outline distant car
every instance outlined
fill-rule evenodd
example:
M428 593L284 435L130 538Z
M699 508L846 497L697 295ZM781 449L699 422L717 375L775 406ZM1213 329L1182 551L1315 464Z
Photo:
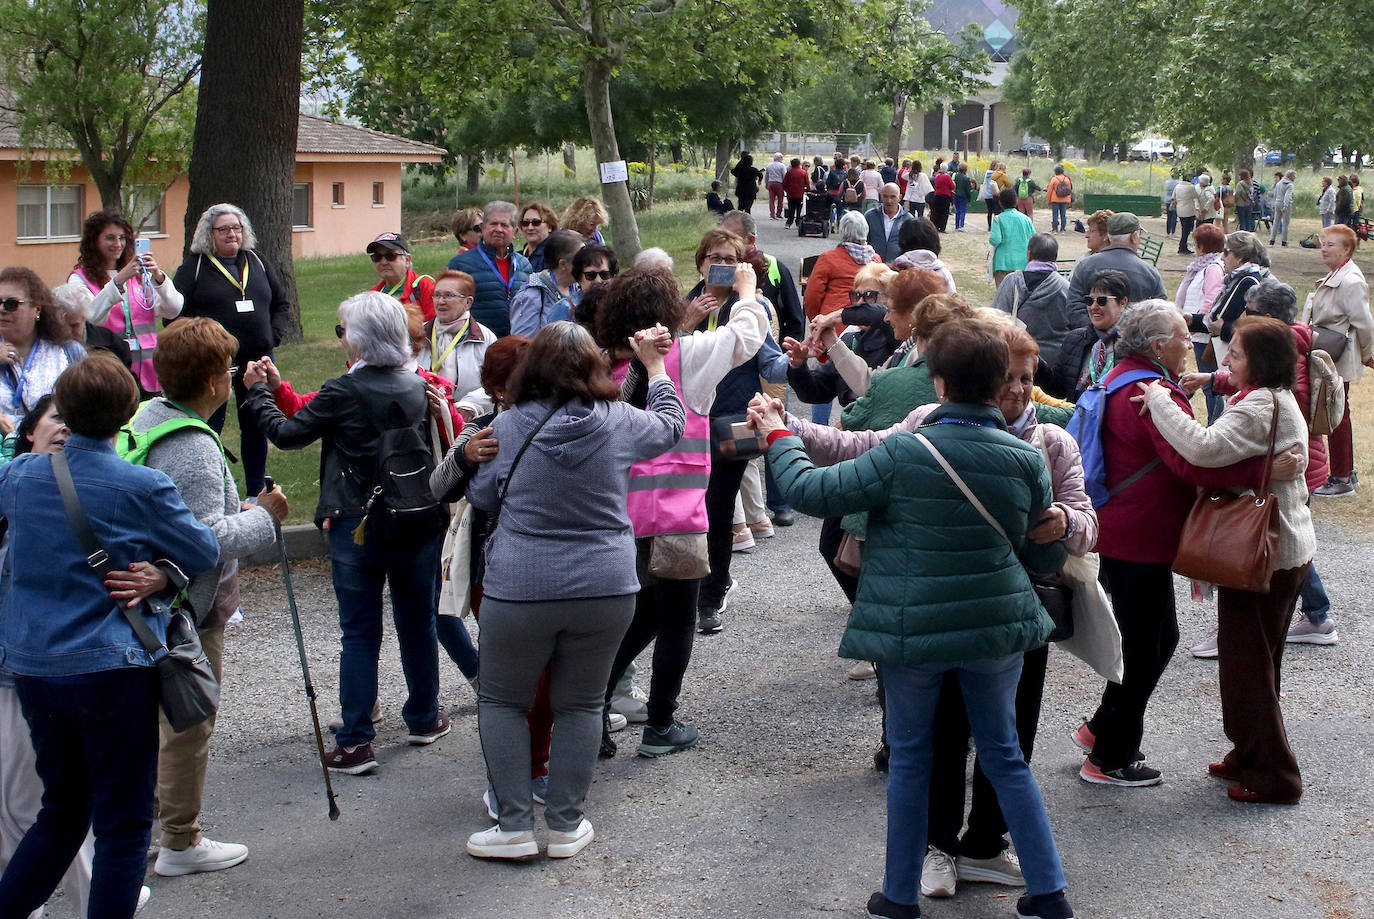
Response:
M1148 161L1160 159L1172 159L1175 154L1175 148L1171 141L1163 139L1145 140L1128 150L1128 161Z
M1051 149L1049 144L1045 143L1028 143L1011 151L1011 155L1023 155L1047 157L1051 155Z
M1285 160L1291 161L1296 159L1297 154L1291 152L1286 154L1281 150L1269 150L1264 153L1263 162L1267 165L1281 165Z

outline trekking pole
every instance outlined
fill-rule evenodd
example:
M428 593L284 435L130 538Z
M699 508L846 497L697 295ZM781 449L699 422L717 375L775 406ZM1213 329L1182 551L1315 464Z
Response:
M283 575L287 599L293 625L306 694L308 700L316 743L329 803L329 819L334 822L339 818L340 812L325 757L325 751L317 708L316 695L310 676L303 638L303 634L294 593L287 550L283 538L280 522L273 516L275 534L280 550ZM265 487L270 492L274 487L274 480L268 475L265 479Z

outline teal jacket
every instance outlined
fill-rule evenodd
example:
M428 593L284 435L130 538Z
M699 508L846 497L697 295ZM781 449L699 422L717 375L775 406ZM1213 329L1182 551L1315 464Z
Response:
M1021 212L1013 209L1003 211L994 218L989 234L989 242L993 247L993 263L992 267L994 271L1015 271L1025 269L1027 264L1027 244L1036 232L1033 222Z
M769 463L785 502L812 516L830 516L868 509L870 517L857 597L838 652L841 657L905 666L1000 657L1042 645L1052 628L1018 556L1029 530L1052 501L1050 476L1039 450L1007 433L1000 411L990 405L946 404L932 412L920 430L937 447L1002 526L1015 549L983 519L923 445L910 434L898 433L858 458L821 469L812 464L799 437L780 437L769 450Z

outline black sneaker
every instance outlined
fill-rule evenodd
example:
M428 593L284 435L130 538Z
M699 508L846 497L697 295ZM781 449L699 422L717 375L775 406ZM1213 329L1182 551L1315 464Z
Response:
M1159 784L1162 780L1162 773L1157 769L1147 766L1142 760L1112 770L1103 770L1090 756L1084 763L1080 771L1080 778L1089 783L1127 787L1145 787Z
M610 735L609 710L607 709L603 714L603 731L598 753L598 757L602 759L609 759L615 757L618 747Z
M689 750L696 746L699 740L699 732L695 727L673 720L667 728L661 729L646 725L637 751L638 755L646 757L657 757Z
M1073 911L1063 891L1059 891L1051 894L1032 895L1026 894L1019 898L1017 905L1017 916L1021 919L1074 919Z
M795 512L789 508L771 511L772 522L777 526L783 527L792 526L795 522Z
M721 631L723 627L721 616L728 606L729 596L736 586L736 581L732 578L724 593L717 603L698 606L698 630L704 634L711 634Z
M884 773L888 772L890 756L890 746L886 743L881 743L875 751L873 756L874 768L879 771Z
M903 905L892 902L880 892L876 892L870 898L866 907L866 915L872 919L918 919L920 914L918 905Z

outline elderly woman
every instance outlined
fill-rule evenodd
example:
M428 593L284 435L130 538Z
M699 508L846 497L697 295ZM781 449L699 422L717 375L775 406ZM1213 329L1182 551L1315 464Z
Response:
M846 213L840 218L838 230L840 241L838 245L819 256L806 284L803 306L808 319L841 310L849 304L849 293L853 286L854 277L863 265L881 260L868 242L868 223L862 214Z
M1222 252L1221 265L1225 273L1221 290L1216 294L1206 318L1207 328L1211 336L1220 341L1213 341L1214 351L1221 351L1223 344L1230 341L1231 327L1243 313L1247 292L1256 284L1272 275L1269 269L1270 262L1265 245L1254 233L1238 231L1226 236Z
M487 350L497 339L497 335L471 317L470 310L474 297L475 283L472 277L464 272L447 269L436 279L434 293L435 319L425 324L426 346L419 355L419 365L452 382L454 394L461 399L481 390L480 370ZM485 393L480 401L489 402Z
M111 441L137 408L138 389L126 369L111 355L97 354L71 365L56 382L55 399L70 433L61 454L29 453L0 469L0 515L9 520L9 547L5 567L6 590L0 603L0 647L5 669L14 675L43 787L42 807L0 879L0 901L7 916L26 916L46 903L92 827L96 836L89 916L131 917L140 898L152 823L157 762L159 678L153 661L125 615L141 616L162 640L168 623L165 604L155 608L141 602L158 591L168 603L185 585L185 577L211 569L219 555L214 533L195 518L164 473L128 464L117 456ZM68 467L78 500L113 567L105 578L87 562L90 552L69 525L53 467L59 462ZM156 567L138 561L158 559Z
M434 318L434 307L432 296L435 280L427 275L420 275L414 271L409 241L404 235L394 232L381 233L365 248L380 281L372 289L394 297L404 305L415 305L421 312L426 321Z
M1197 367L1200 372L1213 373L1218 366L1206 356L1210 339L1207 316L1223 286L1227 270L1223 265L1226 236L1215 224L1200 224L1193 233L1196 256L1188 266L1175 294L1175 302L1188 323ZM1203 388L1209 424L1213 422L1223 409L1224 399L1213 391L1210 382Z
M1322 177L1322 188L1318 201L1318 208L1323 228L1331 226L1335 223L1336 197L1336 190L1330 177Z
M1095 274L1090 281L1088 296L1084 304L1090 325L1067 332L1062 340L1058 354L1051 366L1054 394L1075 402L1088 387L1101 380L1117 360L1114 345L1117 335L1117 323L1129 306L1130 281L1124 273L1111 269L1105 269ZM1076 309L1080 305L1069 303L1069 309Z
M469 207L458 211L451 221L453 234L460 245L459 253L476 248L481 239L482 228L484 221L483 208Z
M68 338L73 342L79 343L90 353L99 350L107 351L115 355L138 381L133 368L134 355L125 338L106 327L91 323L88 319L93 296L89 288L82 282L69 282L52 288L52 298ZM150 396L139 381L141 400ZM150 372L156 374L151 367Z
M1218 195L1213 185L1213 181L1210 175L1204 172L1197 177L1196 190L1197 206L1196 225L1204 225L1211 224L1218 214Z
M538 201L525 204L520 217L520 230L526 244L521 252L530 263L532 273L542 271L544 267L544 245L549 236L560 228L558 216L548 205Z
M549 322L571 320L575 309L581 298L581 290L574 276L575 255L586 245L583 236L568 230L559 230L550 235L543 246L544 269L531 272L528 282L512 299L510 309L510 327L512 333L531 337Z
M1114 494L1098 508L1100 528L1097 550L1121 634L1124 671L1121 683L1108 683L1094 716L1071 735L1074 742L1089 755L1079 774L1085 782L1132 787L1159 784L1161 771L1147 765L1141 749L1146 706L1178 642L1178 629L1171 566L1198 486L1258 487L1264 479L1264 463L1256 458L1222 471L1193 466L1163 438L1150 418L1131 402L1132 382L1157 379L1181 411L1191 416L1189 399L1176 382L1184 373L1191 344L1184 318L1169 301L1149 300L1133 305L1119 320L1115 365L1103 378L1108 390L1103 415L1101 442L1105 460L1105 484ZM1295 479L1300 461L1291 457L1275 467L1275 478Z
M194 317L174 324L162 332L154 359L165 396L143 404L129 425L131 432L153 440L142 464L166 473L195 517L213 531L221 549L218 565L192 579L187 592L196 615L202 646L217 678L222 682L226 622L239 606L238 559L274 542L273 520L284 521L289 507L279 488L257 494L257 505L244 510L219 440L205 423L230 397L238 342L215 320ZM158 761L158 815L162 827L161 846L153 870L164 877L231 868L248 858L247 846L204 838L198 824L215 716L206 720L178 734L163 717L158 720L161 739Z
M671 335L666 329L642 331L635 336L635 350L648 374L647 412L622 403L602 352L584 329L570 322L546 325L533 341L509 385L512 408L498 416L492 426L501 450L473 477L467 493L473 506L500 517L488 547L484 577L479 692L479 726L484 756L498 806L498 826L470 835L466 851L480 858L524 858L535 854L527 716L541 672L549 666L550 701L556 715L545 816L550 831L548 856L563 859L578 854L596 836L582 809L595 764L609 671L617 649L633 615L638 587L633 529L626 512L631 465L668 451L684 433L684 412L657 346Z
M771 463L789 503L805 513L832 514L874 509L857 598L840 646L840 656L879 661L886 685L891 751L888 796L887 869L882 891L869 898L868 915L896 919L916 916L921 862L926 853L931 747L937 699L946 674L954 673L961 689L983 768L996 790L1021 856L1028 892L1017 904L1020 917L1072 917L1064 892L1065 882L1039 791L1017 741L1013 712L1024 652L1043 643L1052 627L1017 556L1053 501L1050 479L1039 451L1008 433L996 402L1008 373L1009 353L1002 335L982 324L958 320L944 325L934 336L925 355L944 404L927 415L918 432L894 434L863 456L825 469L815 468L772 404L761 397L751 408L751 423L769 436ZM981 497L981 510L965 497L965 487Z
M563 213L560 223L561 228L580 234L589 244L606 245L599 228L609 223L610 218L602 202L597 197L585 196L574 200Z
M1005 277L1015 271L1023 270L1027 263L1027 245L1035 233L1034 223L1027 215L1018 209L1015 190L1008 188L999 193L1001 210L992 220L989 230L989 242L992 248L992 266L995 283L1000 286Z
M1303 789L1297 763L1288 742L1279 700L1282 653L1293 607L1305 582L1316 542L1303 481L1295 479L1271 483L1278 504L1279 536L1271 560L1274 569L1268 592L1260 593L1222 587L1217 588L1219 676L1224 731L1234 747L1219 761L1208 766L1210 774L1230 782L1228 797L1246 803L1296 803ZM1188 462L1207 467L1225 467L1250 458L1270 459L1270 443L1275 451L1306 450L1307 424L1292 391L1297 379L1298 354L1291 331L1283 322L1269 317L1246 317L1238 322L1224 362L1238 391L1224 414L1209 428L1201 428L1158 381L1137 384L1156 430Z
M382 636L382 589L390 586L393 619L409 695L402 712L410 744L429 745L449 732L449 719L438 707L438 668L435 629L435 580L444 527L421 526L403 535L384 533L371 509L379 471L378 450L384 432L407 426L424 442L428 434L428 400L424 381L410 369L413 361L404 308L394 298L369 290L342 302L337 313L350 368L345 375L326 381L319 393L288 420L275 403L262 362L251 364L243 376L249 387L245 414L251 414L278 449L297 449L322 439L319 503L314 517L317 527L327 523L333 584L338 601L342 642L339 685L342 726L336 733L336 747L326 754L326 766L337 773L360 774L377 770L371 714L377 698L377 669Z
M898 273L878 261L862 266L855 275L849 295L849 305L837 313L842 327L856 327L857 331L845 332L841 337L846 348L863 359L869 367L878 367L886 362L897 346L892 329L884 320L887 310L890 284ZM797 349L808 349L810 344L787 337L782 344L789 355L788 383L798 398L811 405L828 407L836 398L844 407L857 397L840 376L834 362L815 362L804 359Z
M152 361L158 343L156 320L172 319L180 314L184 298L160 267L151 252L135 257L134 230L129 221L118 210L107 209L90 214L84 222L78 262L68 280L84 285L94 297L88 319L120 337L129 349L135 349L133 368L143 390L150 393L160 389Z
M0 430L9 433L36 404L41 397L54 391L56 380L68 366L81 360L86 353L82 345L72 340L49 291L37 274L27 268L9 267L0 272Z
M1352 260L1359 239L1349 227L1337 225L1321 230L1321 257L1329 272L1318 281L1303 310L1302 316L1313 328L1319 348L1328 339L1337 343L1335 351L1328 349L1344 382L1349 407L1349 386L1361 378L1365 367L1374 365L1374 321L1370 311L1368 285L1360 267ZM1348 407L1342 420L1327 440L1331 471L1330 480L1312 493L1324 497L1342 497L1354 494L1357 481L1354 468L1353 441L1351 412Z
M177 271L173 282L185 299L182 315L189 318L199 316L216 320L240 343L233 364L244 369L250 362L269 355L282 341L290 322L290 305L273 269L255 252L256 238L246 213L231 203L213 205L200 216L189 247L190 254ZM263 490L268 442L258 427L253 413L241 411L246 394L241 371L234 379L234 399L240 431L240 452L246 492L254 496ZM221 406L207 421L216 434L222 431L226 416L226 406Z

